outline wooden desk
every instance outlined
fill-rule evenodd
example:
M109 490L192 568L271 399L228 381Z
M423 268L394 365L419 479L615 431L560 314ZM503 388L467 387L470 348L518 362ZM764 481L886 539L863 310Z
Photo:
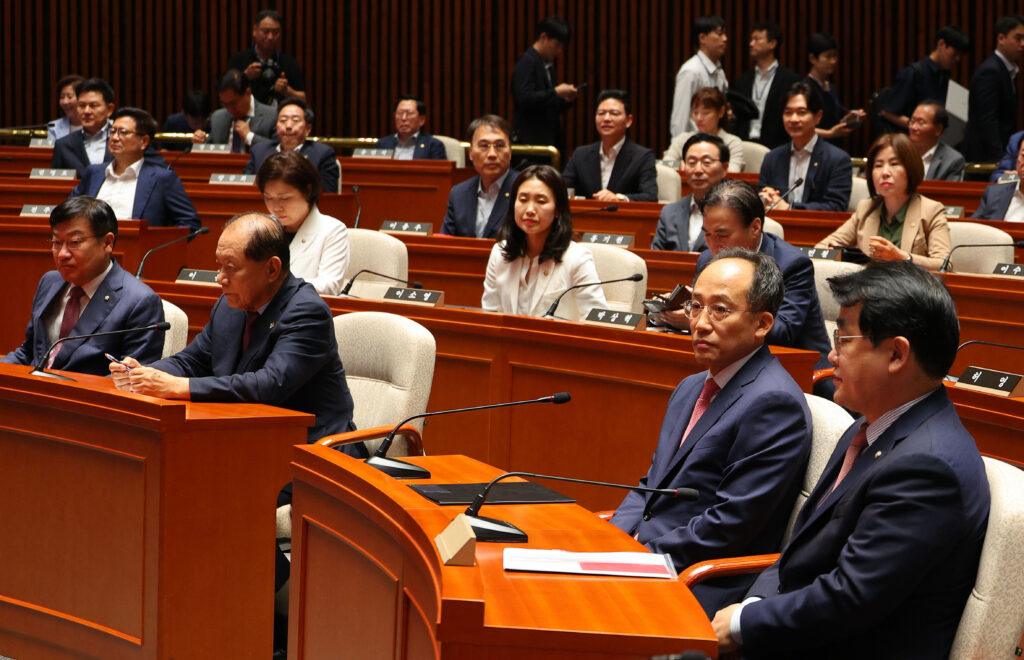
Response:
M1024 399L1004 397L958 388L951 383L946 382L947 391L956 408L962 422L974 438L979 449L982 453L1024 468Z
M503 572L501 551L507 544L477 544L475 567L443 566L432 540L464 507L439 507L418 495L407 486L350 457L320 446L296 447L293 465L293 550L290 613L289 658L339 657L358 648L360 657L532 659L636 658L694 649L715 657L718 648L710 624L692 595L679 581ZM485 506L485 514L513 522L531 536L527 547L590 551L642 551L642 545L578 505L568 504ZM463 456L435 456L411 459L431 470L433 479L421 483L484 482L502 471Z
M965 218L969 216L975 212L979 206L982 195L988 184L987 182L969 181L956 182L952 181L944 181L924 180L918 185L917 192L924 196L938 201L947 206L963 206Z
M259 405L172 402L115 391L109 379L73 373L76 383L28 375L29 367L0 364L0 478L9 494L0 513L0 654L18 658L77 658L144 659L269 657L272 647L274 505L279 488L288 481L292 445L304 443L311 415Z

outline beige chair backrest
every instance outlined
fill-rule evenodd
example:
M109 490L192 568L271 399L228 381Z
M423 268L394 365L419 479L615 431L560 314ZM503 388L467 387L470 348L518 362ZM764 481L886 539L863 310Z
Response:
M1007 245L996 247L983 247L961 248L952 254L950 270L961 273L991 274L998 263L1014 263L1013 237L1003 230L980 223L969 221L948 222L952 247L959 245L998 243Z
M188 329L188 317L182 309L166 300L162 300L163 309L165 320L170 323L170 329L164 333L162 354L161 359L175 354L184 349L187 343Z
M853 176L851 192L847 210L851 213L856 210L857 205L862 201L869 198L870 196L866 178Z
M371 428L376 426L396 424L408 417L425 411L431 388L435 363L436 345L433 335L420 324L403 316L380 312L354 312L334 317L334 327L340 356L346 372L346 379L355 404L353 418L357 428ZM405 439L398 438L390 449L389 455L408 455ZM413 425L422 430L422 420L416 420ZM377 441L370 449L371 453L376 449Z
M645 279L638 282L629 281L603 285L604 294L608 303L608 308L617 311L636 313L643 313L642 303L645 297L647 286L647 267L645 261L637 255L623 248L608 245L587 243L585 245L593 254L598 277L601 281L626 277L635 273L641 273ZM590 310L579 310L584 314Z
M338 167L338 192L340 193L342 189L342 171L340 158L336 158L336 163Z
M455 161L455 168L464 168L466 165L466 154L465 149L459 140L446 136L438 135L434 135L435 138L442 142L445 148L447 160Z
M833 333L836 327L836 320L838 316L839 306L832 294L826 279L834 276L856 271L864 267L859 264L827 260L812 259L814 270L815 285L825 323L825 328L831 345Z
M765 233L772 234L782 239L785 239L784 228L778 221L766 216L764 220L764 224L763 229Z
M1024 544L1024 472L1012 465L986 456L984 460L991 496L991 504L986 535L980 558L976 580L961 617L950 655L950 660L970 660L986 658L1012 658L1024 631L1024 553L1020 552Z
M658 194L658 202L668 203L681 200L682 182L678 171L668 166L661 163L656 163L656 167Z
M764 158L771 149L759 143L748 141L742 141L744 161L745 161L743 172L759 172Z
M408 252L404 243L398 239L382 232L366 229L355 228L348 231L350 259L345 276L346 283L359 270L368 269L404 280L408 280ZM366 298L381 298L390 286L401 286L401 283L369 273L364 273L358 277L349 293L354 296Z

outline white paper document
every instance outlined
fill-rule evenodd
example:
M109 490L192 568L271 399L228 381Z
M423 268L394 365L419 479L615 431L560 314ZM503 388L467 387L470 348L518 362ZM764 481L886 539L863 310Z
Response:
M503 568L507 571L558 573L586 575L600 575L672 579L677 575L672 562L667 554L658 554L635 552L583 553L565 551L506 547L503 552Z

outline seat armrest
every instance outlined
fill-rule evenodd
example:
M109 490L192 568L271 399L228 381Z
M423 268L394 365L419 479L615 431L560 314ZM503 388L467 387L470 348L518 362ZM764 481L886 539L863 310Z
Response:
M606 521L610 520L613 516L615 512L614 510L604 510L600 511L594 512L597 517L601 519Z
M393 426L378 426L324 437L317 443L329 447L383 438L392 431ZM416 428L407 424L399 428L396 434L407 437L410 455L424 455L422 440L420 435Z
M779 553L770 554L735 557L704 561L694 564L679 573L679 579L689 588L707 579L732 575L754 573L759 573L774 564L779 558Z
M812 375L812 381L815 385L821 380L833 377L834 367L830 367L825 369L815 370Z

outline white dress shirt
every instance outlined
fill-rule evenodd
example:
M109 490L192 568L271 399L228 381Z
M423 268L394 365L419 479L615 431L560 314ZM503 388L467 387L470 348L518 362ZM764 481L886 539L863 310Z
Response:
M396 132L395 136L396 144L393 157L394 160L413 160L415 150L418 138L420 133L418 131L403 143Z
M625 142L625 136L622 137L611 149L609 154L606 155L603 146L599 149L600 155L600 165L602 189L608 189L609 180L615 165L615 161Z
M816 132L809 142L801 149L797 150L795 146L791 141L791 155L789 177L789 187L792 187L797 180L804 179L803 183L792 191L787 200L791 205L795 202L802 201L804 188L813 150L818 140ZM783 193L786 191L779 191Z
M699 89L705 87L714 87L724 92L728 89L728 82L721 64L712 62L702 51L699 51L682 65L676 75L672 109L670 121L670 133L673 137L685 131L697 130L690 117L692 96Z
M761 133L762 121L765 109L767 97L779 65L778 60L775 60L766 70L762 71L759 67L755 66L754 70L755 75L752 92L754 102L758 110L758 118L750 120L749 135L749 140L755 140L761 137Z
M103 162L106 153L109 136L109 129L112 123L108 121L101 129L94 134L83 133L85 151L91 164L99 164Z
M693 247L696 243L698 239L703 232L703 216L696 198L691 196L688 232L688 238L691 251L693 251Z
M506 178L508 175L508 170L503 174L490 185L486 191L482 187L482 178L478 183L477 195L478 201L477 205L476 236L482 237L489 219Z
M926 176L933 160L937 149L937 143L921 156L922 162L924 170Z
M144 161L140 158L126 168L121 175L114 174L114 168L116 161L111 161L105 169L105 179L97 193L96 197L108 203L114 212L116 219L131 219L138 180L138 176Z
M1003 219L1004 221L1015 222L1024 222L1024 195L1018 186L1014 193Z

